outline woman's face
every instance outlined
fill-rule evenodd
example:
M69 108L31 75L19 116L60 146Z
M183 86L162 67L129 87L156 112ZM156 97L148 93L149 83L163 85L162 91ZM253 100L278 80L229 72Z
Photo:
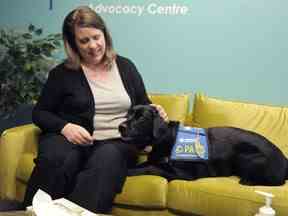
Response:
M105 37L102 31L98 29L90 27L75 27L75 41L79 51L83 63L96 65L100 63L101 63L102 60L106 50L106 46Z

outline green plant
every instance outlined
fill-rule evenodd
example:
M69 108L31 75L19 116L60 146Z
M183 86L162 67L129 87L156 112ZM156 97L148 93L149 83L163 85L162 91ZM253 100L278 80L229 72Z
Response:
M50 34L46 36L43 36L43 32L41 28L37 28L33 25L29 25L28 29L24 32L16 31L8 29L1 29L0 32L0 109L0 117L7 117L11 116L17 107L22 104L30 104L36 101L39 96L42 87L47 77L48 72L58 61L54 54L61 46L61 34Z

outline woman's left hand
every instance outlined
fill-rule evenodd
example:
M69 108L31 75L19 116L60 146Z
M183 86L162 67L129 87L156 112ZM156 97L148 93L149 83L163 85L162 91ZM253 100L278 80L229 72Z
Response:
M156 108L159 114L164 120L164 121L168 121L168 119L169 121L168 116L164 109L161 105L155 104L149 104L152 106Z

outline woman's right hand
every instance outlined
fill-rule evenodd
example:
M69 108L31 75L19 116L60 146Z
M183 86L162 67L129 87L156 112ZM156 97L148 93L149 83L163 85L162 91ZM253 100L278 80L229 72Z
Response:
M61 131L61 134L64 135L67 140L72 143L75 144L83 145L87 144L89 145L93 144L93 138L88 131L84 128L76 124L70 123L69 123L65 125Z

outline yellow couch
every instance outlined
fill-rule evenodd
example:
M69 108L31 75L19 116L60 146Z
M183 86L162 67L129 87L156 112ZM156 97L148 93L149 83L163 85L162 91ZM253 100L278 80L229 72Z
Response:
M255 189L273 193L275 197L273 201L273 207L276 211L276 216L288 216L288 184L279 187L247 186L240 185L238 177L205 178L194 181L175 180L168 183L164 178L156 176L142 176L128 177L121 194L117 195L113 211L115 215L131 216L150 215L188 215L223 216L252 216L256 213L258 208L264 204L263 198L256 194ZM159 103L165 107L170 119L180 121L185 124L200 127L223 126L232 126L244 128L260 133L272 141L288 156L288 139L287 135L288 127L288 108L261 105L217 99L198 94L194 95L193 112L188 113L190 95L185 94L181 95L151 95L153 103ZM37 151L37 141L40 130L32 124L6 130L1 136L0 153L0 197L22 200L26 184L33 167L33 159Z

